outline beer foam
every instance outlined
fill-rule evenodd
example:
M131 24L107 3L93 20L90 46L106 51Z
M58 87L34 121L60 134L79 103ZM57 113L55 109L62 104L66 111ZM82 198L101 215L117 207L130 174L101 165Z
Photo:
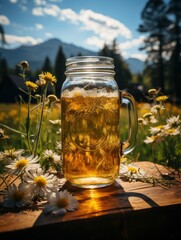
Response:
M109 98L115 97L119 97L119 95L118 91L108 92L106 88L100 89L96 88L89 90L83 89L85 88L75 87L74 89L70 91L71 90L65 89L61 94L62 97L70 98L78 96L87 97L103 97L101 96Z

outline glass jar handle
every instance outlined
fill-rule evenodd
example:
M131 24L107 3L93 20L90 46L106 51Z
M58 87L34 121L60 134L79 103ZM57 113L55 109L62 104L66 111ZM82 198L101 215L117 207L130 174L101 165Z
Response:
M122 91L120 91L120 95L121 105L123 104L127 106L128 112L129 129L128 138L126 141L122 142L121 143L121 156L129 153L134 149L136 144L136 140L138 128L138 122L137 111L134 98L132 95L126 92Z

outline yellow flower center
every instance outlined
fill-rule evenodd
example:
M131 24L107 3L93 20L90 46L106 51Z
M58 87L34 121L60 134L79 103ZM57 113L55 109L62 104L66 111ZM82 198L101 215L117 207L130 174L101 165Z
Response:
M40 187L42 187L46 186L47 182L47 179L43 176L38 176L34 179L34 183Z
M159 125L155 128L159 129L163 129L164 125Z
M68 206L68 200L65 198L59 198L56 202L56 203L59 208L66 208L64 207Z
M24 194L26 193L22 192L24 191L18 190L14 192L12 196L13 200L18 201L22 200L24 198Z
M18 169L22 169L28 164L28 160L25 158L18 160L16 164L16 168Z
M128 169L128 171L134 173L138 173L138 169L132 166L129 166Z
M167 129L166 132L170 134L170 133L174 133L175 131L175 129L173 128L169 128L171 129Z

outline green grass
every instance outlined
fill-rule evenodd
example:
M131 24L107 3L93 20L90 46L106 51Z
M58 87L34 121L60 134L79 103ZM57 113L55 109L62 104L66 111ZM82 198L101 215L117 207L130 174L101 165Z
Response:
M10 127L22 132L25 132L25 123L26 119L27 111L26 105L18 106L18 104L0 104L0 123L8 125ZM137 142L134 150L126 156L132 161L138 160L141 161L153 161L152 150L151 144L146 144L143 142L146 136L146 135L142 130L138 124ZM10 137L7 139L0 139L0 151L5 151L3 150L13 148L18 149L25 148L26 146L24 143L24 137L20 134L14 132L9 129L4 128L0 126L4 131L5 129L5 134ZM42 134L41 139L42 137L42 148L50 149L55 147L56 141L60 140L60 136L57 135L58 128L51 124L43 125ZM128 133L129 129L128 122L127 110L123 109L121 112L121 121L120 126L121 130L121 140L124 141L128 138ZM138 117L141 117L144 113L149 112L149 105L144 103L138 103L137 106ZM60 119L60 105L57 105L52 111L48 118L52 120ZM170 104L168 104L168 111L170 115L176 115L181 114L181 108ZM32 114L31 120L33 123L37 113L36 109ZM33 128L36 126L33 126L31 131L33 135Z

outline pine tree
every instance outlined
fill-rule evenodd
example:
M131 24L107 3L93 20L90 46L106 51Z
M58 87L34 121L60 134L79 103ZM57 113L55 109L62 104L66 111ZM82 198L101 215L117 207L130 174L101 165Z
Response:
M181 90L180 92L181 86L181 37L181 1L175 0L170 0L168 7L167 14L170 19L169 33L169 41L168 41L170 48L170 54L171 58L170 59L170 68L171 66L170 73L170 84L172 84L172 90L176 98L181 99Z
M115 79L118 85L119 89L124 89L128 87L132 78L132 75L127 64L124 61L120 53L119 54L118 46L116 42L116 40L113 40L111 47L106 44L104 44L103 49L99 51L98 55L101 56L105 56L110 57L114 59L115 71Z
M47 55L46 57L42 67L42 71L45 72L49 72L53 74L53 70L50 59Z
M164 91L165 87L164 64L164 56L166 55L167 51L166 45L167 33L167 27L169 26L170 22L166 16L166 9L167 9L166 5L163 0L149 0L146 4L141 14L142 19L144 24L140 24L140 25L138 29L141 33L148 33L148 37L147 37L144 42L144 46L139 50L146 50L146 51L148 55L147 60L147 64L152 66L156 73L156 86L153 87L159 87Z
M57 79L57 82L55 86L56 95L59 99L60 98L60 94L62 85L65 80L65 72L66 68L65 64L66 62L66 58L63 51L62 47L60 45L55 61L54 73Z

